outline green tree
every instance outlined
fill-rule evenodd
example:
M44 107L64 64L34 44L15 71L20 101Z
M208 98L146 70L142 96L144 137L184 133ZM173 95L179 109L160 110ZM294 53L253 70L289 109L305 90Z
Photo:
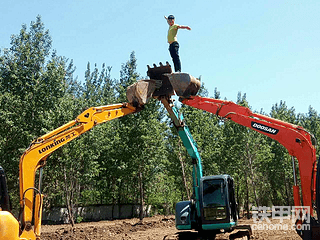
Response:
M297 119L298 117L298 124L302 126L312 134L315 138L314 140L316 139L320 139L320 117L316 110L310 106L309 105L308 113L304 114L298 114ZM315 140L317 149L319 149L320 145L319 146L319 141L316 141Z
M155 175L158 171L158 165L166 156L165 150L166 136L166 125L161 121L164 116L163 111L158 101L153 100L148 103L141 112L119 120L119 136L121 140L121 148L118 149L118 166L122 166L122 170L121 181L119 181L119 189L127 188L127 193L119 192L119 199L124 202L131 201L135 201L139 202L141 206L140 210L140 219L143 219L143 206L148 200L148 194L147 190L153 181ZM125 101L125 92L127 87L137 81L139 76L136 70L136 59L134 53L132 53L128 62L122 66L120 81L118 87L118 101ZM139 188L139 200L135 197Z
M279 206L282 205L292 205L293 203L292 182L293 184L292 163L291 158L288 152L282 145L277 142L270 139L268 140L271 150L274 155L273 159L267 165L265 162L265 168L271 188L270 197L273 205ZM280 103L273 105L270 115L273 118L281 120L293 124L297 124L297 118L294 108L288 109L284 101L280 101Z
M51 194L53 196L50 200L54 201L53 204L62 203L67 207L71 223L74 224L77 212L72 211L79 205L85 205L103 203L104 185L98 177L103 176L101 163L102 153L110 143L109 142L110 138L107 137L112 131L113 122L109 122L105 124L97 126L88 133L81 136L75 141L70 143L54 154L56 157L55 165L50 168L55 174L54 178L62 180L59 185ZM84 110L89 107L104 105L108 104L115 97L112 88L113 83L110 77L111 67L106 68L104 63L100 72L96 65L93 72L91 74L90 64L88 64L85 81L82 87L78 87L77 91L70 91L59 104L61 104L59 113L54 116L60 126L65 123L60 120L68 116L68 121L74 118Z
M31 22L29 30L25 24L23 25L20 33L11 37L11 47L3 50L0 57L0 103L1 119L5 123L0 133L0 140L5 143L0 148L0 152L3 156L1 165L7 170L9 189L15 189L11 192L14 197L14 202L18 203L18 188L16 179L18 179L18 165L19 159L25 149L26 149L33 139L46 133L51 127L49 116L51 111L55 111L59 99L63 97L67 89L67 82L68 76L72 75L72 68L65 58L57 56L56 52L51 49L52 40L48 30L45 29L40 16L38 16L35 22Z

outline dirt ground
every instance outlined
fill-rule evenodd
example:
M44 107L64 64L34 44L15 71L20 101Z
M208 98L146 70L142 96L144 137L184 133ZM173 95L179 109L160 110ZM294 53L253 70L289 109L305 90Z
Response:
M179 232L175 227L174 216L156 216L154 217L146 218L141 222L137 219L131 219L108 221L82 223L76 224L74 228L69 225L42 225L41 239L44 240L109 240L135 240L179 240L184 239L197 240L201 239L196 232L190 231ZM269 239L302 240L295 231L291 229L292 223L290 220L284 220L281 225L279 219L273 220L269 223L265 221L259 224L255 223L251 220L241 220L237 223L240 224L251 225L253 232L251 239ZM216 240L229 239L230 233L221 234L217 235Z

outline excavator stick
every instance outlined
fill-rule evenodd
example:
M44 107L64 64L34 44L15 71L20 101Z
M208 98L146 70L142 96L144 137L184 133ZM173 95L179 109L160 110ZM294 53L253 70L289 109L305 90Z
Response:
M160 100L163 96L169 99L172 95L176 94L180 97L185 98L196 95L201 85L200 81L194 77L187 73L173 73L171 67L168 62L164 66L160 61L159 66L153 65L155 67L151 68L148 64L148 69L147 74L150 79L146 80L141 80L132 85L127 88L127 98L130 103L135 107L142 106L147 103L150 98L152 97Z

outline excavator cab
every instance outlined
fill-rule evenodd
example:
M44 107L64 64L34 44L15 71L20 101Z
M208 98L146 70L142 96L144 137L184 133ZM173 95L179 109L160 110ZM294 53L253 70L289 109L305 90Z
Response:
M176 228L179 230L188 230L195 229L199 231L203 230L208 231L219 232L221 228L225 231L231 231L237 224L238 217L237 204L235 198L234 183L232 177L228 175L216 175L212 176L205 176L200 179L199 197L200 203L200 220L197 216L195 204L195 200L189 201L184 201L176 203Z
M237 210L237 204L235 198L233 180L229 175L216 175L214 176L209 176L203 177L200 181L200 198L201 220L203 230L214 230L221 229L230 230L236 225L238 217Z

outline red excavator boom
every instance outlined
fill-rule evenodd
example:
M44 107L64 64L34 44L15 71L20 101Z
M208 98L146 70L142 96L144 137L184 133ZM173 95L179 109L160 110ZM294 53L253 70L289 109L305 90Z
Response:
M225 119L229 119L239 124L261 133L277 141L287 149L290 155L297 158L299 165L301 183L303 202L303 206L310 206L310 214L313 215L312 207L312 203L315 199L316 159L316 150L313 141L314 137L302 127L285 122L266 116L252 112L249 108L238 105L230 101L195 96L189 98L181 99L182 103L196 108L210 112ZM302 206L302 203L300 199L299 187L296 182L294 188L294 200L295 206Z

